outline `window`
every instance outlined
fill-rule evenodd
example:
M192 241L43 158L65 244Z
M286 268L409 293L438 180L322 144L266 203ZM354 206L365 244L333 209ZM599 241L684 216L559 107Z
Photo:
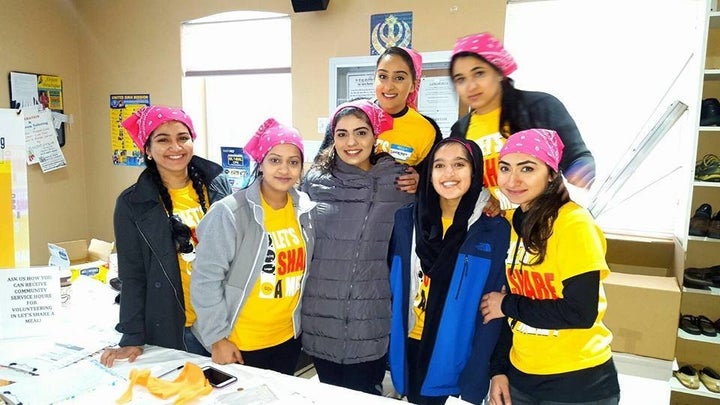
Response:
M689 211L689 200L696 138L703 32L703 1L685 0L659 3L649 0L596 2L571 0L526 1L514 0L507 7L504 44L517 61L520 69L512 75L519 89L544 91L557 96L569 110L596 159L598 178L589 193L574 192L573 197L587 207L603 182L618 180L609 178L613 170L654 126L673 103L679 101L689 106L652 151L626 180L605 210L598 214L596 219L606 232L650 236L687 235L687 223L683 221Z
M243 147L265 119L272 117L283 123L292 124L291 49L290 18L284 14L248 11L224 13L187 22L182 25L183 107L194 119L201 141L196 144L196 152L220 163L220 147Z

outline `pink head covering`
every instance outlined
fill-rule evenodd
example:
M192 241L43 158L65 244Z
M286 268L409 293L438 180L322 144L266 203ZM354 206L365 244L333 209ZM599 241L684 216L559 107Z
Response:
M143 152L146 143L153 131L161 125L169 121L177 121L183 123L188 129L193 140L197 137L190 117L182 110L178 108L156 105L150 106L145 106L135 112L129 117L122 122L122 125L130 135L136 146Z
M260 164L270 149L279 144L291 144L296 146L304 156L304 149L301 136L298 130L292 127L286 126L278 122L273 118L268 118L259 128L253 136L244 147L244 151L254 160Z
M413 83L413 90L409 94L407 100L407 104L411 107L415 109L417 108L417 103L418 93L420 88L422 72L422 62L423 60L421 54L409 48L401 47L405 51L406 51L411 58L412 59L416 82Z
M509 137L499 153L499 159L510 153L521 153L530 155L541 160L547 164L557 172L562 155L564 145L556 131L544 129L529 129L515 133Z
M347 102L342 104L336 108L332 115L331 121L334 131L335 122L337 114L345 108L352 107L362 110L363 112L368 118L371 124L375 138L377 138L381 133L393 128L393 118L382 110L379 106L366 100L354 100L356 101Z
M454 56L461 52L471 52L479 55L496 67L501 71L504 76L508 76L517 69L517 65L512 56L507 52L499 41L489 33L485 32L484 33L474 34L463 37L457 39L452 54Z

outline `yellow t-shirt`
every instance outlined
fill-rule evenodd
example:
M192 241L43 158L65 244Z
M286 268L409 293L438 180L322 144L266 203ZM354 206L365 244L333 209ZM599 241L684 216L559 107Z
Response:
M173 205L173 214L178 216L182 219L183 223L189 227L192 234L191 242L195 247L198 241L195 231L197 225L203 216L203 212L198 200L198 196L191 183L181 189L168 189ZM192 262L185 261L180 253L178 259L180 270L181 281L185 306L186 327L192 326L196 318L196 315L192 306L190 298L190 279L192 271Z
M420 340L423 332L427 300L429 296L430 282L430 278L422 272L419 259L417 259L416 264L417 276L420 278L419 283L419 288L413 303L413 309L416 319L415 325L408 335L412 339ZM442 217L443 236L452 223L453 218L448 218Z
M435 129L429 121L415 110L408 106L408 111L401 117L394 118L393 124L393 128L380 134L376 142L376 152L387 152L400 163L404 163L410 166L415 166L421 162L429 153L434 143L436 134Z
M472 114L471 117L466 138L475 141L482 151L484 162L484 173L483 184L500 202L501 209L509 209L513 206L508 199L500 192L497 181L498 169L498 158L500 150L504 145L506 140L498 130L500 121L501 108L499 108L484 114Z
M294 336L293 319L292 315L299 302L301 285L306 266L305 244L294 209L292 199L288 195L288 201L284 208L276 210L269 206L263 197L262 202L265 229L270 237L270 244L265 255L265 263L257 282L248 296L229 338L240 350L257 350L275 346L286 341Z
M545 260L540 265L529 265L533 260L520 242L516 258L515 253L517 237L514 232L506 262L506 275L512 293L536 299L559 299L563 297L563 280L591 271L600 271L600 280L605 279L609 274L609 268L605 260L606 242L603 232L595 223L588 211L573 202L569 202L560 208L558 216L554 223L553 232L548 240ZM588 329L573 329L551 330L536 328L512 319L508 320L513 328L513 342L509 359L517 369L527 374L546 375L574 371L600 365L611 358L612 333L602 322L608 304L601 281L599 292L598 315L593 326ZM510 271L514 257L514 271Z

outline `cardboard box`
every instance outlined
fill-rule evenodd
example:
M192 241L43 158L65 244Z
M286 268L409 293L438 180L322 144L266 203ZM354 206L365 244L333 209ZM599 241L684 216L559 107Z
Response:
M663 277L618 273L613 273L603 281L608 303L608 307L603 321L613 333L612 351L627 353L667 360L674 360L679 317L681 294L675 277Z
M612 273L620 273L640 275L663 277L669 276L669 269L660 267L642 266L625 264L611 263L607 263Z
M89 243L85 240L66 241L48 245L50 252L50 264L59 266L62 272L66 267L71 272L73 281L82 275L91 277L103 282L107 282L107 276L109 265L109 257L114 247L114 242L108 242L96 239L92 239Z

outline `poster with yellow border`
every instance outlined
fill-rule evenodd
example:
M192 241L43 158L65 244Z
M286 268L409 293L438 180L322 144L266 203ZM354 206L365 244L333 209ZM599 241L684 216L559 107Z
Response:
M0 269L7 268L28 267L30 262L27 172L25 142L24 116L19 110L11 109L0 109Z
M145 106L150 105L150 94L117 94L115 95L110 95L110 118L112 161L114 165L125 166L141 166L144 162L142 153L134 144L131 138L122 126L122 122L128 117L136 111Z

